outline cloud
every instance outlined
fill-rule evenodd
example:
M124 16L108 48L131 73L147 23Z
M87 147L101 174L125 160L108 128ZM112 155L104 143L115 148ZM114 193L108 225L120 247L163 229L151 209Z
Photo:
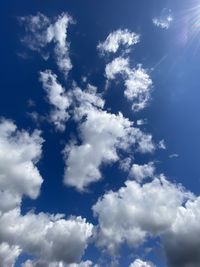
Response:
M196 267L200 266L200 242L199 238L200 232L200 227L199 223L200 217L200 197L198 197L194 200L187 201L184 207L180 207L178 211L177 215L172 226L162 237L162 239L166 253L168 261L168 265L171 267Z
M93 226L80 217L71 217L65 220L62 214L53 215L42 213L36 214L32 212L22 215L21 212L21 203L24 195L36 200L39 195L41 185L43 180L36 166L36 165L42 154L42 146L43 140L40 136L40 131L35 131L31 134L24 130L19 131L13 122L5 119L1 119L0 126L0 220L0 256L2 267L11 267L15 262L20 253L25 252L40 259L43 259L49 263L53 262L74 263L80 261L85 249L92 234Z
M160 28L163 29L167 29L165 30L169 29L173 21L173 17L171 13L171 10L165 9L163 9L161 13L161 16L157 17L154 17L152 21L155 26Z
M74 85L73 90L69 91L69 98L70 98L72 102L74 117L75 121L79 121L83 119L84 115L85 117L89 111L95 109L93 108L98 108L103 109L105 104L105 102L102 97L102 95L97 93L97 87L94 86L90 84L88 84L86 88L83 90L80 88L75 84Z
M158 144L158 148L164 150L166 150L166 147L165 140L161 140Z
M12 245L19 246L23 251L41 259L45 260L49 262L60 261L64 263L68 263L79 262L86 247L89 238L92 234L92 225L88 223L80 217L72 217L66 220L60 215L50 215L42 213L37 214L29 213L23 216L21 214L19 209L15 209L3 214L0 218L0 242L7 242Z
M39 13L35 16L20 17L20 22L24 25L26 33L25 37L21 41L26 44L31 50L35 51L42 52L44 58L48 58L48 54L44 54L43 49L52 42L54 45L54 56L57 64L59 68L64 74L66 76L73 66L69 57L69 44L67 41L67 32L69 24L73 23L73 19L67 13L63 13L59 16L53 19L52 21L44 15Z
M136 151L143 153L153 152L154 148L151 135L144 134L138 129L133 127L133 123L127 119L120 113L117 115L113 114L101 109L105 103L94 93L97 91L87 91L82 93L80 89L76 89L74 94L80 102L75 111L75 119L79 121L79 135L81 140L81 144L72 143L66 146L65 151L65 157L66 165L64 177L64 181L66 185L72 186L81 191L85 190L88 185L93 182L96 182L102 178L102 175L99 168L104 164L112 163L119 160L118 150L123 150L127 152L131 146L136 146Z
M23 195L25 195L33 199L37 198L40 192L40 188L43 180L36 166L35 165L38 161L41 156L42 152L42 146L43 140L40 135L41 133L37 130L30 134L25 131L19 131L16 126L13 122L5 119L1 119L0 124L0 188L1 186L0 195L0 213L7 211L14 208L19 205L20 205Z
M17 246L10 246L6 243L2 242L4 243L0 243L0 259L1 267L14 267L16 260L17 259L21 252L20 248Z
M154 267L156 266L151 263L145 262L139 259L137 259L128 267Z
M64 264L60 262L49 263L44 261L33 261L30 260L26 261L23 265L22 263L22 267L98 267L97 265L93 265L93 263L92 262L88 260L89 261L83 261L79 263L68 264Z
M127 157L127 158L121 160L120 162L120 166L121 170L123 170L125 172L129 171L131 167L132 158L131 157Z
M67 109L69 108L70 104L70 100L65 91L65 90L57 80L57 76L50 71L51 70L47 70L43 72L40 72L40 80L47 94L47 98L49 102L53 107L53 109L51 112L50 117L50 121L53 122L57 130L62 131L64 131L66 126L65 125L66 121L68 120L69 116Z
M93 213L97 216L99 223L99 231L97 235L97 242L98 246L105 248L112 254L116 253L122 244L126 243L131 247L136 247L140 245L149 237L160 235L171 227L175 220L179 208L190 195L181 187L169 182L162 176L160 178L156 178L151 182L141 185L134 181L127 181L124 186L116 192L110 191L106 193L103 197L101 197L93 207Z
M135 111L139 111L145 108L150 100L150 93L152 86L152 81L149 75L145 69L140 65L139 65L135 68L131 69L129 65L129 59L127 58L120 57L116 58L111 62L106 65L105 71L105 75L108 80L108 81L116 79L119 74L121 75L124 81L125 89L124 94L126 98L130 101L133 101L132 109Z
M130 69L129 68L129 60L128 58L118 57L111 62L106 65L105 71L105 75L108 80L112 80L116 78L116 75L121 74L121 75L129 73Z
M134 164L133 165L129 173L129 177L133 177L137 182L143 182L144 179L149 177L153 177L154 176L155 168L153 162L150 162L150 163L142 165Z
M179 156L179 154L175 154L177 153L169 155L170 160L171 159L180 157Z
M103 53L116 53L122 45L123 46L126 48L130 48L129 47L134 45L138 43L140 39L139 35L133 32L131 32L127 29L122 30L120 29L109 34L105 41L104 42L100 42L97 47L100 52Z

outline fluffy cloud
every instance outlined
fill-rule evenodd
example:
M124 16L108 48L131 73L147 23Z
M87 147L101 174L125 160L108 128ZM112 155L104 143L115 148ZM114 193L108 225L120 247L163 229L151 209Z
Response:
M129 267L155 267L152 263L148 263L143 261L139 259L135 260Z
M134 164L133 165L129 173L129 177L133 177L137 182L142 182L145 178L152 177L154 176L155 168L152 162L150 162L150 163L142 165Z
M40 136L40 132L35 131L31 134L24 130L19 131L14 123L8 120L2 119L0 123L0 217L0 259L3 258L1 263L3 267L9 267L14 265L16 259L22 251L30 254L40 259L41 258L49 263L54 262L72 263L80 261L86 247L88 241L92 234L93 226L80 217L72 217L66 219L61 215L53 215L42 213L37 214L31 213L22 215L20 207L23 195L25 195L33 199L37 198L40 192L40 188L43 181L35 164L38 162L42 152L42 146L43 140Z
M182 204L190 195L179 186L169 183L162 175L159 179L155 178L152 182L141 185L134 181L127 181L124 186L117 192L110 191L101 198L98 201L93 207L94 214L98 217L99 227L98 239L97 244L101 247L106 247L111 253L115 253L121 244L126 243L132 247L136 247L143 243L148 236L154 236L159 235L169 229L172 225L176 217L179 208Z
M39 13L35 16L29 16L20 18L20 22L21 21L25 27L26 35L22 41L27 44L30 49L36 51L40 51L44 48L49 44L52 43L55 45L54 50L54 55L58 66L61 71L66 75L67 75L69 71L72 67L71 61L69 57L69 45L67 41L67 32L69 24L73 22L72 18L66 13L63 13L52 21L41 13ZM46 55L43 56L46 57Z
M116 78L116 75L121 74L123 75L124 74L128 73L130 71L129 66L129 60L128 58L118 57L113 60L113 61L106 65L105 72L106 77L108 80L112 80Z
M137 150L143 153L151 152L155 149L152 141L152 137L143 133L138 129L133 127L133 123L128 120L129 119L124 118L122 114L115 115L96 107L96 106L103 107L103 103L98 96L91 95L87 92L85 95L80 89L76 89L75 93L82 102L75 112L76 116L81 120L79 127L82 144L78 145L74 143L67 145L65 150L66 160L66 166L64 178L65 184L72 186L81 191L82 191L91 183L99 180L102 176L100 170L101 165L107 163L115 162L119 159L118 150L123 150L127 151L133 144L137 146Z
M70 104L70 100L66 93L64 88L59 84L57 80L57 76L50 71L51 70L47 70L44 72L40 72L40 80L42 83L43 87L47 93L47 97L49 102L53 107L53 109L50 115L50 121L54 123L56 128L57 129L61 131L65 131L65 124L69 117L69 115L67 109L69 108Z
M75 121L79 121L83 119L84 115L85 117L89 111L95 109L93 108L98 108L103 109L104 107L105 101L103 100L101 95L97 93L97 87L94 86L90 84L88 84L86 88L83 90L74 84L73 90L69 91L69 97L72 101L74 117Z
M139 35L133 32L131 32L127 29L122 30L120 29L109 34L105 41L100 43L99 44L97 48L99 49L101 53L109 52L110 53L116 53L122 45L128 48L133 45L138 43L140 38L139 39Z
M186 202L185 206L179 208L177 215L172 226L162 237L162 239L166 253L168 261L168 265L171 267L196 267L200 266L200 242L199 238L200 232L200 226L199 222L200 218L200 196L194 200L190 200Z
M1 267L14 267L16 260L20 254L21 252L20 248L17 246L10 246L6 243L0 243L0 259Z
M137 111L144 109L147 105L150 99L150 93L152 85L152 81L149 75L145 69L140 65L139 64L137 68L131 69L129 65L129 59L127 58L118 57L111 62L106 65L105 72L106 78L109 80L107 81L116 79L117 75L121 74L124 80L125 89L124 94L126 98L130 101L133 101L132 110Z
M38 161L41 155L42 151L42 146L43 140L40 136L40 131L35 131L31 134L25 131L18 131L16 126L13 122L8 120L2 119L0 122L0 189L0 211L4 212L14 208L20 204L23 195L29 196L30 198L35 199L39 194L41 185L43 180L36 166L35 165Z
M64 263L68 263L79 262L84 251L87 245L88 240L92 234L92 225L88 223L80 217L73 217L66 220L60 215L50 215L42 213L38 214L30 213L22 216L19 209L15 209L1 215L0 220L0 242L7 242L12 245L18 246L26 252L38 258L40 258L49 262L60 261Z

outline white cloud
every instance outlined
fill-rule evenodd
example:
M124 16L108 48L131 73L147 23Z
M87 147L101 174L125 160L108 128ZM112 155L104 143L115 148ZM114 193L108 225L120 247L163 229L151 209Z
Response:
M125 97L129 100L136 102L132 104L132 109L135 111L139 111L145 108L147 105L150 99L150 90L152 85L152 81L149 75L145 69L144 69L139 65L137 69L129 70L128 75L128 79L125 80L125 83L126 89L124 92Z
M200 233L200 223L199 225L200 217L200 197L198 197L194 200L187 201L184 207L179 207L177 215L172 226L162 237L163 242L167 257L169 266L172 267L196 267L200 266L200 241L199 237Z
M128 267L156 267L151 263L145 262L139 259L137 259Z
M36 166L35 165L38 161L41 156L43 139L40 136L40 131L35 131L31 134L25 131L18 131L16 126L13 122L8 120L2 119L0 122L0 188L1 186L0 195L0 211L7 211L18 206L21 202L22 196L24 195L28 196L33 199L37 198L39 194L41 185L43 180Z
M90 107L89 109L81 109L82 113L82 116L85 116L84 121L79 125L80 135L82 141L82 145L72 144L66 146L66 166L64 178L65 184L72 186L81 191L86 189L86 188L90 183L95 182L102 178L100 170L101 165L115 162L119 159L118 150L124 150L127 152L131 146L136 145L136 149L143 153L153 152L154 148L151 135L146 135L138 129L133 127L131 122L120 114L117 115L109 113L100 109ZM84 108L85 104L83 104Z
M164 150L166 150L166 147L165 140L161 140L158 144L158 148Z
M40 80L42 83L43 87L47 93L47 97L49 102L53 107L53 109L50 115L50 121L54 123L57 130L64 131L66 126L65 125L65 124L69 117L68 111L67 111L70 105L70 100L65 91L65 90L57 80L57 76L50 71L51 70L47 70L43 72L40 72Z
M77 121L81 120L89 111L95 108L99 108L103 109L104 107L105 101L103 100L101 95L97 93L97 87L94 86L90 84L88 84L86 89L85 90L81 90L75 83L73 90L70 91L69 94L70 99L72 99L72 103L74 110L73 109L74 115L74 119Z
M14 267L14 265L17 259L21 252L20 248L17 246L10 246L6 243L0 243L0 261L1 267Z
M40 192L40 188L43 180L35 164L36 164L41 156L43 139L40 136L40 131L35 131L31 134L24 130L19 131L14 123L3 118L0 123L0 215L0 260L3 256L3 267L10 267L14 264L16 259L21 252L25 252L40 259L42 258L49 263L59 261L67 264L70 263L79 262L84 251L87 246L88 241L92 234L93 226L80 217L71 217L65 220L62 215L52 215L43 213L35 214L32 212L22 216L20 208L23 194L33 199L37 198Z
M169 229L175 220L179 208L182 204L190 195L179 186L169 183L162 175L160 179L156 178L152 182L141 185L134 181L127 181L124 188L123 186L119 191L115 192L111 191L107 193L101 198L98 201L93 207L94 214L98 217L99 225L99 231L97 240L97 244L101 247L105 247L111 254L116 253L117 249L124 243L126 243L130 246L136 247L142 244L148 236L157 236Z
M59 68L64 74L66 77L72 66L71 61L69 57L69 45L67 41L67 32L69 24L73 22L72 18L67 13L63 13L52 21L41 13L39 13L35 16L31 16L23 17L19 20L25 25L26 35L22 41L27 44L30 49L36 51L40 51L44 48L50 43L54 43L55 47L54 48L54 54L57 64ZM44 59L49 57L43 53Z
M92 225L88 223L80 217L72 217L66 220L60 215L55 215L55 216L42 213L37 214L29 213L25 215L21 215L19 209L15 209L3 214L0 218L0 242L7 242L11 245L19 246L23 251L32 255L40 259L40 258L49 262L60 261L64 263L68 263L79 262L86 247L87 247L87 243L92 234Z
M167 29L165 30L169 29L173 21L173 18L171 10L169 10L165 8L165 9L162 10L161 14L162 15L158 17L154 17L152 21L155 26L160 28L163 29Z
M152 85L152 81L149 75L145 69L140 65L136 68L131 69L129 65L129 59L127 58L118 57L111 62L106 65L105 72L106 78L109 80L107 81L116 79L117 75L121 74L124 80L125 89L124 94L126 98L130 101L133 101L132 110L137 111L144 109L147 105L150 99L150 93Z
M129 173L129 177L133 177L137 182L142 182L145 178L152 177L154 176L155 168L152 162L150 162L150 163L142 165L134 164L133 165Z
M116 78L116 75L121 74L125 74L129 73L130 69L129 68L129 60L128 58L118 57L111 62L106 65L105 72L106 77L108 80L112 80Z
M103 53L107 52L112 53L116 53L122 45L126 47L124 48L129 48L129 47L134 45L138 43L140 39L139 35L133 32L131 32L127 29L122 30L120 29L109 34L105 41L98 44L97 48Z

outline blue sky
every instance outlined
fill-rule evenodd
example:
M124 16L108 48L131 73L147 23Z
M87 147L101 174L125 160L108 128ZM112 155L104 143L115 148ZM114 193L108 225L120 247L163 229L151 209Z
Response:
M65 267L88 266L99 267L106 266L139 267L196 267L200 265L199 235L200 203L200 169L199 165L200 149L198 115L200 111L199 99L200 23L200 1L172 0L164 1L152 0L68 1L8 1L1 1L0 16L1 50L0 144L0 267Z

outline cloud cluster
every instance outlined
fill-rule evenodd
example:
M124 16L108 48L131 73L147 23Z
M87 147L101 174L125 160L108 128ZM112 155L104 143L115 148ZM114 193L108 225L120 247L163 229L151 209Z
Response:
M139 151L142 153L154 152L154 145L152 141L152 136L143 133L137 128L133 127L133 123L127 119L120 113L116 115L108 112L102 109L104 103L98 95L95 95L96 91L90 88L85 92L81 92L81 89L75 88L75 95L78 102L80 101L79 105L75 111L75 118L80 120L79 125L80 137L82 142L80 145L75 143L67 145L65 150L66 160L66 166L64 180L67 185L73 186L80 191L84 191L90 183L95 182L102 178L102 175L100 171L101 164L106 164L118 161L120 159L118 151L121 150L127 151L135 146L135 150Z
M96 242L99 248L107 249L114 256L122 244L126 244L131 247L135 248L141 245L149 238L159 237L165 250L168 267L200 267L200 228L199 224L200 216L200 198L185 190L182 186L170 182L162 175L155 177L156 170L153 161L143 165L132 163L135 152L144 153L152 153L155 149L151 134L146 134L136 127L133 122L126 118L121 113L113 114L105 109L105 102L97 88L89 83L84 91L74 83L71 89L66 92L63 86L59 83L56 75L50 70L40 72L40 80L47 95L47 99L53 108L50 114L50 121L54 123L57 129L63 131L70 114L72 119L77 123L78 137L66 145L64 152L65 166L64 181L66 185L75 187L78 191L84 191L91 183L96 182L102 178L101 166L119 161L122 170L129 172L129 180L116 192L112 191L106 192L96 203L92 208L98 222L96 229ZM32 211L26 214L21 214L21 204L24 196L36 199L39 195L43 180L37 167L37 163L41 156L43 140L39 131L35 131L31 134L24 130L19 131L13 122L4 119L0 121L0 260L2 267L13 267L17 258L21 253L25 252L33 256L21 266L26 267L98 267L90 261L80 261L93 233L93 225L89 223L82 217L67 217L60 214L54 215L43 213L36 214ZM22 41L26 43L31 50L42 52L45 58L45 50L50 44L54 44L54 56L58 67L66 76L72 67L69 55L69 44L67 40L67 32L69 24L73 22L70 16L64 13L52 20L39 13L35 16L29 16L20 19L25 24L26 35ZM118 56L106 65L105 72L107 84L121 76L125 86L124 95L132 104L133 111L143 110L149 102L152 85L152 81L147 70L140 65L131 68L129 57ZM102 54L122 52L127 55L131 47L139 42L140 36L126 29L120 29L109 34L105 41L98 44L97 48ZM164 12L161 17L153 18L154 25L163 29L168 29L173 21L172 16ZM129 267L154 267L152 263L136 259ZM167 149L162 139L157 147L161 149ZM138 120L138 125L144 124L142 120ZM147 183L145 178L152 178Z
M99 228L97 236L97 243L99 247L107 248L114 256L122 244L126 243L131 247L136 247L140 245L149 237L159 237L163 245L164 250L166 254L168 266L173 267L197 267L200 263L200 243L199 239L200 229L199 223L200 215L200 198L187 191L179 185L173 184L168 181L162 176L160 178L156 178L151 182L146 183L142 185L134 181L127 181L124 187L115 192L111 191L106 193L93 207L94 214L98 217L99 224ZM130 266L153 266L138 260Z
M110 252L115 254L120 246L126 242L131 247L136 247L142 244L148 237L160 235L161 234L172 227L178 212L179 208L190 195L179 186L169 183L162 175L160 178L156 178L151 182L141 185L134 181L127 181L124 188L123 186L119 191L115 192L111 191L107 193L101 198L98 201L93 207L94 214L98 217L99 224L98 245L101 247L106 247Z
M26 252L40 259L46 260L48 263L56 261L66 263L79 262L86 247L88 239L92 233L92 225L86 223L85 219L78 217L70 218L66 220L60 215L50 215L42 213L37 214L29 213L25 215L21 215L20 211L18 208L5 213L0 218L0 242L8 242L12 245L17 245Z
M126 48L130 48L129 47L134 45L138 43L140 39L139 35L133 32L131 32L127 29L122 30L120 29L119 29L115 31L111 33L110 33L104 42L100 42L97 47L100 52L103 53L116 53L122 45L123 46Z
M1 267L9 267L14 266L15 261L21 252L26 252L37 258L45 260L49 264L56 261L65 264L79 262L84 251L87 246L88 241L92 234L93 226L80 217L71 217L65 220L63 215L53 215L42 213L36 214L32 212L24 215L21 214L21 203L24 195L33 199L37 198L40 192L40 188L43 180L36 166L36 164L41 157L43 140L40 136L40 132L35 131L31 134L24 130L19 131L13 122L2 118L0 125L0 215L0 259L3 258L1 262Z
M40 80L47 94L47 98L49 103L53 106L53 110L51 112L50 117L50 121L53 122L57 130L62 131L64 131L66 126L65 124L69 117L68 111L67 111L70 105L70 100L61 84L57 81L57 76L50 71L51 70L47 70L43 72L40 72Z
M48 53L46 56L43 51L45 47L52 43L54 44L54 55L58 68L64 73L65 77L71 69L72 65L69 55L69 44L67 41L67 32L69 24L73 23L72 18L67 13L63 13L59 16L52 20L52 21L44 15L40 13L36 14L38 15L33 16L21 17L20 20L23 24L25 28L26 32L25 37L21 41L26 44L31 50L41 52L43 53L44 58L48 57Z
M117 78L119 74L121 75L124 81L125 91L124 89L124 94L125 96L128 100L133 102L132 109L135 111L139 111L145 108L147 105L150 99L150 95L152 86L152 81L149 75L145 69L140 65L139 65L135 68L131 69L130 67L129 60L128 58L119 57L117 58L116 58L111 62L106 65L105 71L105 75L108 81L109 81L113 80Z

